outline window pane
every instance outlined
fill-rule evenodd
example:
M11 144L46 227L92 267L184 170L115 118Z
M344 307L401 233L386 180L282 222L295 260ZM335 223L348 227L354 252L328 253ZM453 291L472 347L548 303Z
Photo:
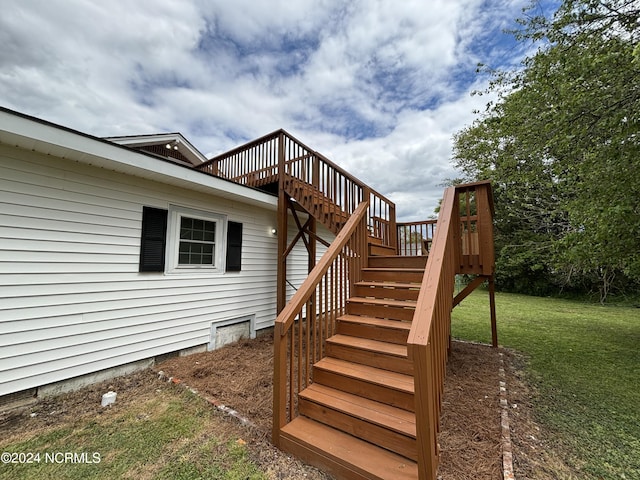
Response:
M193 219L186 217L181 217L181 221L180 236L181 239L191 239L192 237Z
M216 222L207 220L180 216L180 239L178 247L178 265L190 265L215 266L215 242Z

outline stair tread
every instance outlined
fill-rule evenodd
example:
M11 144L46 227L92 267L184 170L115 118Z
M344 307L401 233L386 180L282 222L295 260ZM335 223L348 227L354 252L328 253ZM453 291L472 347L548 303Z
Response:
M314 368L327 370L344 376L350 378L364 381L407 393L414 394L414 380L412 376L370 366L351 362L345 360L329 357L325 357L314 365Z
M303 417L298 417L282 428L282 435L313 451L321 452L321 455L338 464L348 469L355 470L361 477L379 480L414 480L418 478L418 471L416 463L402 456L310 419Z
M348 299L348 302L357 303L361 303L378 305L399 307L404 308L415 308L417 302L412 300L400 300L380 298L364 297L352 297Z
M339 411L348 415L415 439L416 434L415 413L389 405L323 385L314 383L300 393L300 397L331 409Z
M424 268L395 267L367 267L362 269L364 271L372 271L399 272L420 273L424 273Z
M397 320L393 320L374 317L355 315L346 314L339 317L337 320L340 321L364 324L375 326L409 331L411 328L411 322Z
M393 282L385 281L360 281L355 284L358 286L372 287L391 288L414 289L420 289L420 283Z
M395 248L393 247L381 245L376 245L369 242L369 255L371 256L375 256L388 253L389 252L395 252Z
M402 259L407 258L412 259L410 258L415 258L417 259L423 257L419 255L385 255L383 256L378 256L375 258L386 259Z
M404 358L407 358L407 346L370 339L339 334L337 334L327 339L327 342L348 347L375 352L377 353Z
M393 254L389 251L387 252L379 252L382 254L370 256L368 266L374 268L380 268L384 267L389 268L419 268L424 270L426 266L427 258L426 256L414 256Z

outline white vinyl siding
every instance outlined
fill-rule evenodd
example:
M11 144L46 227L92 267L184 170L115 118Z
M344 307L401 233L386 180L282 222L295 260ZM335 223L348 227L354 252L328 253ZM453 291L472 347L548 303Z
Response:
M273 325L276 307L277 237L269 233L276 224L276 211L89 166L0 144L0 355L0 395L54 382L174 351L208 343L211 323L255 315L255 328L260 329ZM167 209L173 204L221 215L243 225L242 271L230 273L170 275L138 272L142 213L143 206ZM306 276L306 252L301 241L289 258L290 281L298 287Z

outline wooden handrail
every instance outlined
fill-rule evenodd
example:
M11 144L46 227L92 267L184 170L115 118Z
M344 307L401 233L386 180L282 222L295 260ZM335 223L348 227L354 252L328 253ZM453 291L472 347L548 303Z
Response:
M346 177L351 181L363 188L369 189L371 193L383 200L385 203L394 204L389 199L366 184L320 153L307 146L298 140L283 129L279 129L252 141L237 147L227 152L213 157L195 168L205 171L208 166L221 160L251 149L266 142L277 139L279 135L283 135L290 140L325 162L342 175ZM287 159L290 160L297 160L297 158Z
M439 455L437 439L447 357L448 356L455 275L460 272L483 274L493 270L492 204L490 184L485 182L446 188L440 211L408 339L408 354L414 366L415 408L416 418L419 480L435 479ZM463 250L463 235L470 235L471 231L478 236L478 253ZM472 203L478 216L470 215Z
M276 320L276 330L282 337L292 325L295 316L300 310L308 298L315 290L320 278L325 275L331 264L340 253L367 211L368 201L363 201L359 206L318 262L316 266L304 281L287 305L278 316Z
M386 203L392 204L394 203L382 194L378 192L363 182L320 153L315 151L313 153L320 159L341 174L346 177L350 180L364 189L368 189L370 193L384 201ZM294 141L293 137L289 137Z
M408 340L408 345L427 345L433 317L435 295L440 282L441 272L446 266L447 256L451 256L453 243L457 241L454 226L455 187L446 188L441 207L433 240L431 254L428 259L414 317L417 322L413 321ZM455 276L455 266L450 273Z

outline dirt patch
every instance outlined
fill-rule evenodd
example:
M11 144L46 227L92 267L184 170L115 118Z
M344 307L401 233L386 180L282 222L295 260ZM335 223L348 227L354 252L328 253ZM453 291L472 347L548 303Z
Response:
M244 427L237 421L222 414L218 415L216 431L227 438L241 438L246 442L252 459L271 479L288 479L329 480L329 476L281 452L270 443L272 399L273 345L271 335L265 335L253 340L242 341L215 351L170 359L155 368L207 396L235 410L250 421L253 427ZM439 474L441 480L477 479L497 480L502 478L502 452L499 397L499 351L485 346L454 341L447 371L443 403L442 424L439 440L441 455ZM83 417L110 416L110 410L100 407L100 397L108 390L118 391L117 403L120 409L150 396L158 395L164 388L177 388L159 379L155 372L149 370L88 387L80 391L40 401L37 405L8 414L0 414L0 430L6 443L73 422ZM515 475L517 479L545 480L570 476L566 468L551 451L543 431L533 420L531 397L534 393L524 380L521 371L523 359L512 352L503 351L506 369Z
M116 391L118 408L123 409L156 395L164 386L158 382L157 377L152 371L149 370L126 376L115 378L107 382L103 382L89 386L77 391L39 400L35 405L6 412L0 412L0 430L3 444L8 444L29 437L35 432L41 434L51 429L75 422L80 418L107 418L115 413L112 409L101 407L101 399L103 394L110 390Z
M172 358L158 365L155 369L182 382L222 404L229 406L248 418L265 432L269 432L271 428L272 404L273 348L273 337L269 333L252 340L242 340L214 351L195 354L185 357Z
M451 356L448 364L442 415L442 425L439 441L441 452L439 476L442 480L455 480L467 478L494 480L502 477L502 448L500 426L499 387L499 352L486 346L453 341ZM216 351L168 360L156 368L169 375L245 415L267 436L271 428L272 406L272 373L273 369L272 336L266 335L251 341L243 341Z

